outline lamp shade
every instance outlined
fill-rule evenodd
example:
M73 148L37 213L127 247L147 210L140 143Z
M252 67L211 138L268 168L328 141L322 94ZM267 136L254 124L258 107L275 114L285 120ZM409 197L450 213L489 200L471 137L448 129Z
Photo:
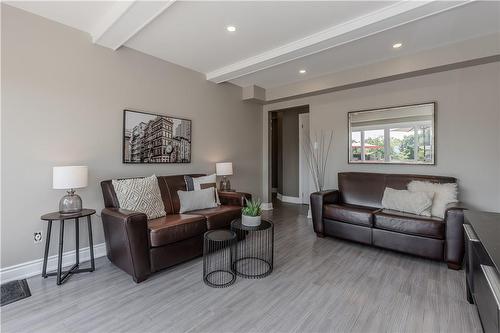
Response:
M233 175L233 171L232 162L225 162L221 163L216 163L216 174L219 176L224 176Z
M53 168L53 189L73 189L86 187L88 183L88 166L58 166Z

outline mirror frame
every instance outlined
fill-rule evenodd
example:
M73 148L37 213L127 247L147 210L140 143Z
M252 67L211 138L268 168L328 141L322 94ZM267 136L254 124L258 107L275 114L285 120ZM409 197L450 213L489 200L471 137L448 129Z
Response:
M348 137L347 154L347 158L348 164L367 165L400 165L423 166L435 166L436 164L437 151L436 146L436 120L437 102L427 102L421 103L393 106L373 108L374 109L367 109L352 111L347 112ZM366 112L371 112L392 109L416 106L430 105L428 104L432 104L433 111L432 120L432 162L427 163L405 162L400 161L396 162L376 161L377 162L355 161L351 160L352 137L351 128L351 114L355 113Z

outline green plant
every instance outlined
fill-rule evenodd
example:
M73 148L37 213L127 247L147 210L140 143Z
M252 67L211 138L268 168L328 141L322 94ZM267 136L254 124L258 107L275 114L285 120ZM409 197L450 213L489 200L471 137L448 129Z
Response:
M262 212L261 207L261 200L259 199L255 201L252 199L253 200L249 200L245 197L246 205L242 210L242 214L247 216L251 216L255 217L256 216L260 216Z

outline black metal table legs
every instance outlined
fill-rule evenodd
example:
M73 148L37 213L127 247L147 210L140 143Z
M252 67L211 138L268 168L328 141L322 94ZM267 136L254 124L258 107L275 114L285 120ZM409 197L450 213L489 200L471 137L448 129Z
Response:
M89 241L90 259L91 266L90 268L90 272L93 272L95 269L94 255L93 242L92 230L91 221L91 217L89 216L87 216L88 232Z
M44 257L42 273L42 277L46 278L47 276L46 269L47 271L47 263L49 250L50 238L51 233L52 221L48 221L47 227L46 242L45 246Z
M54 272L47 273L47 265L50 243L51 230L52 226L52 221L48 221L45 249L42 273L42 277L55 276L57 277L57 285L61 285L71 274L86 272L93 272L95 268L93 245L92 229L91 222L91 217L87 216L89 242L90 260L90 268L79 268L80 263L79 248L79 218L75 218L75 263L69 270L65 271L62 270L62 260L64 245L64 233L65 219L60 220L59 244L58 249L58 257L57 270Z

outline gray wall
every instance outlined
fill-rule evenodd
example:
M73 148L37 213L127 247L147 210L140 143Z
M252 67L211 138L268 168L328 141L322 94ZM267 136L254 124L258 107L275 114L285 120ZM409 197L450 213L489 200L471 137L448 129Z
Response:
M263 112L306 104L310 104L310 124L311 136L322 130L334 130L334 146L329 164L326 182L329 188L337 188L337 172L342 171L356 171L445 175L453 176L459 179L461 199L473 208L500 212L500 62L487 64L405 79L284 102L266 105ZM347 111L426 102L437 101L436 117L437 164L432 166L370 165L348 165L347 158L348 131L347 126ZM262 172L266 173L266 161Z
M1 141L2 155L1 268L43 257L43 244L33 244L33 232L45 229L46 225L38 219L44 213L57 210L59 199L65 192L51 189L52 165L89 165L89 187L78 191L82 198L85 206L101 210L103 205L99 182L105 179L134 176L180 174L191 172L213 173L216 161L233 161L235 174L231 179L234 188L256 194L261 193L261 159L261 145L262 107L241 102L241 88L231 85L218 85L206 81L202 74L163 61L126 48L121 49L116 52L93 44L87 34L2 4L1 40L2 90L2 132ZM124 107L193 119L193 140L192 163L179 165L122 165L122 120ZM104 242L100 217L95 217L93 226L96 244ZM69 223L65 251L73 249L73 226ZM51 254L55 254L57 237L51 247ZM87 236L83 231L80 238L85 240ZM56 226L53 235L59 232Z

